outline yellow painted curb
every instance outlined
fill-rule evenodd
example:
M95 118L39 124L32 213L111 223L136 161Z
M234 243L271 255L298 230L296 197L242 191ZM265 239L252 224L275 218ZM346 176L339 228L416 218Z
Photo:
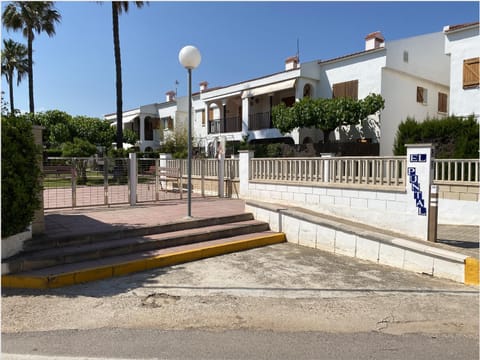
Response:
M479 260L474 258L469 257L465 259L465 268L464 272L465 278L464 283L468 285L480 285L480 273Z
M9 288L33 288L38 289L55 288L99 280L112 277L125 275L136 272L179 264L238 251L246 250L268 245L285 242L286 238L284 233L274 233L249 239L223 244L214 245L202 248L155 256L131 261L119 264L91 268L69 273L65 273L57 276L40 276L2 275L2 287Z

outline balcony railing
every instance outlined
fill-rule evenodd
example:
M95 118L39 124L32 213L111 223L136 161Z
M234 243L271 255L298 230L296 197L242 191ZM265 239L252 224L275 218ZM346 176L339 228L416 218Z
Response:
M233 132L242 132L242 119L237 116L233 117L229 117L225 119L215 119L210 121L210 134L228 133Z
M249 130L256 130L267 129L272 127L270 112L263 112L265 113L260 113L250 114L249 117Z

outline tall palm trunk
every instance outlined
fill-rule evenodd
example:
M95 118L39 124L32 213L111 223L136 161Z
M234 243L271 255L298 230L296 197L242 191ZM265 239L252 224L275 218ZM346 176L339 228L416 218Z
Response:
M117 123L117 130L116 139L117 149L123 148L123 134L122 107L123 106L122 99L122 89L121 58L120 51L119 28L118 13L118 9L114 2L112 2L113 35L114 39L114 54L115 58L116 78L116 101Z
M28 45L27 47L28 51L28 76L29 96L29 109L30 113L34 113L34 100L33 77L33 30L29 28L28 35L28 40L27 38Z
M9 92L10 101L11 115L14 115L14 105L13 86L13 75L14 77L13 70L8 72L8 76Z

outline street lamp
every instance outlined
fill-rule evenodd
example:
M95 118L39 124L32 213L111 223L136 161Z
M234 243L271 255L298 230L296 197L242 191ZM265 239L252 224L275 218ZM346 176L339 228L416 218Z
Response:
M199 51L195 46L187 45L180 50L179 55L179 61L188 71L188 149L187 172L187 217L191 219L191 173L192 151L192 98L191 79L192 69L195 69L200 64L201 60L201 55Z

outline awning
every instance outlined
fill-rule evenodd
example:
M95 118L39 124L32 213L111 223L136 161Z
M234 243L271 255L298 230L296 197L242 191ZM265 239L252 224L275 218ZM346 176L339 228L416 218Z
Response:
M293 88L295 85L296 79L291 79L293 80L288 80L268 85L251 89L246 90L242 92L242 98L251 97L272 93L282 90L289 89Z

